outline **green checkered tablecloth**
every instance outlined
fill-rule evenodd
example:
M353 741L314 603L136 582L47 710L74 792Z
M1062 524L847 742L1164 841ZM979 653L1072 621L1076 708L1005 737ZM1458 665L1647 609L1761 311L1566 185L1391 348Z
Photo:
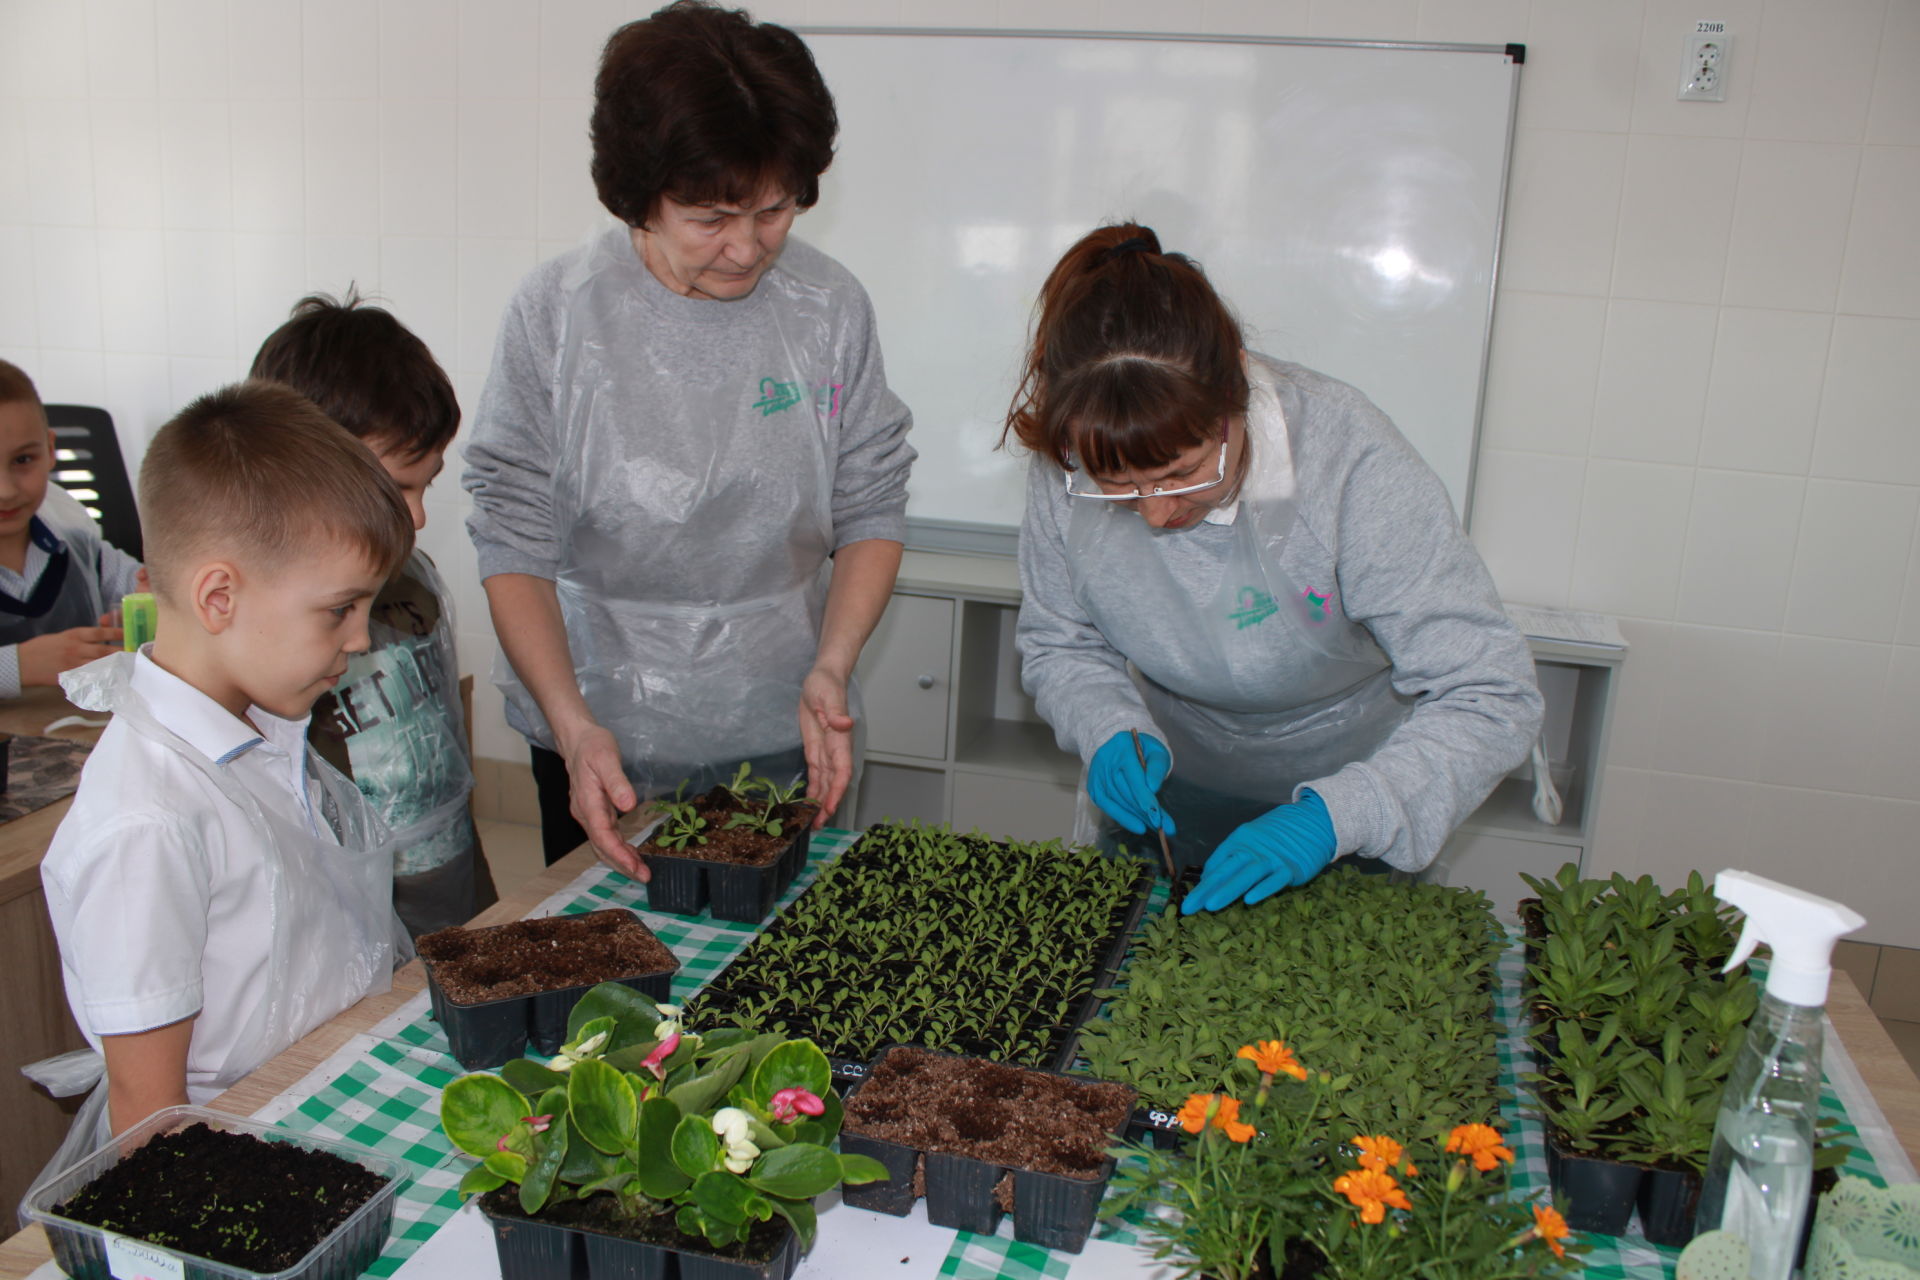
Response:
M456 1187L471 1161L453 1150L437 1126L438 1092L463 1070L451 1056L443 1033L427 1012L424 994L385 1023L262 1112L290 1129L351 1141L407 1162L412 1178L397 1200L393 1236L368 1275L388 1277L460 1207ZM644 887L595 868L548 902L548 913L575 914L610 906L633 908L682 961L672 995L682 1001L722 969L757 930L753 926L648 912ZM1076 1258L1015 1242L1007 1219L996 1236L955 1233L938 1274L958 1280L1065 1280ZM1599 1280L1654 1280L1671 1275L1676 1252L1633 1241L1594 1237L1586 1275ZM1529 1069L1520 1021L1521 955L1517 939L1502 961L1496 1013L1507 1030L1500 1042L1502 1084L1518 1097L1520 1073ZM1544 1137L1538 1125L1522 1121L1515 1103L1504 1108L1509 1140L1518 1157L1514 1184L1522 1194L1546 1186ZM853 832L828 831L814 838L806 867L779 906L784 906L810 884L824 863L853 843ZM1126 1245L1138 1239L1137 1222L1102 1222L1093 1238ZM1880 1181L1871 1158L1861 1149L1845 1171ZM1846 1134L1853 1131L1830 1088L1824 1103ZM1166 886L1157 883L1147 910L1155 913L1165 902Z

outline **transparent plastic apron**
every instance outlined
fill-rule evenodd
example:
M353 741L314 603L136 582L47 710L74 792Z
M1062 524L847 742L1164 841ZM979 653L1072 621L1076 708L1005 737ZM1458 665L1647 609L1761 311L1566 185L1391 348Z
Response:
M190 1101L205 1103L361 997L389 990L396 959L410 956L411 948L392 908L391 837L378 815L349 780L308 751L307 762L318 785L322 820L339 836L339 844L260 806L245 787L158 721L130 683L136 656L122 652L64 674L61 682L69 700L86 709L113 712L115 722L179 755L212 782L262 834L272 912L266 998L256 1005L212 1082L192 1086ZM30 1064L22 1071L60 1097L91 1090L61 1147L33 1185L41 1184L110 1138L103 1059L91 1048Z
M602 238L571 283L555 404L560 441L554 480L554 520L564 542L556 586L580 690L592 714L617 738L629 778L644 797L669 792L689 774L699 791L742 760L798 762L800 688L816 657L832 550L832 474L836 454L828 292L784 274L766 276L758 288L772 293L739 320L775 333L778 366L711 367L696 377L669 367L650 368L649 332L666 322L641 293L643 266L625 241ZM531 696L509 679L506 691L528 723L545 727Z
M421 615L417 627L394 625L376 615L369 624L373 648L352 658L338 692L359 692L359 728L345 739L355 781L392 829L396 875L416 875L442 866L474 848L475 839L468 801L474 783L461 712L450 592L430 560L416 550L403 571L434 597L440 611L430 627Z
M1298 518L1288 432L1272 383L1259 364L1252 364L1248 474L1218 581L1192 584L1177 579L1160 552L1167 539L1193 536L1191 531L1156 534L1138 514L1112 503L1075 502L1068 521L1067 558L1075 596L1108 644L1129 659L1147 709L1171 749L1174 765L1161 797L1180 830L1170 841L1182 865L1199 865L1232 827L1293 798L1295 788L1369 756L1404 719L1412 706L1391 689L1391 664L1367 630L1344 615L1337 584L1299 584L1281 567ZM1087 800L1083 780L1076 840L1139 844L1141 838L1119 830Z

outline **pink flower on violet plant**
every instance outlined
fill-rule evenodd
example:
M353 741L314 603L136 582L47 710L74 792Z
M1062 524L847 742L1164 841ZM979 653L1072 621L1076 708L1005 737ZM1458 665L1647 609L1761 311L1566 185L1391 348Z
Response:
M794 1087L776 1091L771 1100L770 1108L775 1119L784 1123L791 1123L797 1120L801 1114L817 1117L824 1113L824 1104L818 1096L803 1088Z
M642 1066L653 1074L656 1080L664 1080L664 1073L661 1064L676 1051L680 1044L681 1034L676 1030L669 1033L642 1062Z
M522 1122L529 1125L533 1133L542 1133L548 1130L553 1119L553 1114L534 1116L526 1116L521 1118Z

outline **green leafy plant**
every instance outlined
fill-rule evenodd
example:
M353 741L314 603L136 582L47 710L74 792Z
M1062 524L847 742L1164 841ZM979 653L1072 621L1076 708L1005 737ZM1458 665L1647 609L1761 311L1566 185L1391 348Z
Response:
M701 1034L683 1031L671 1006L656 1006L628 988L609 982L586 993L569 1021L569 1041L547 1066L519 1058L496 1074L474 1073L449 1083L441 1099L441 1124L455 1146L482 1161L459 1184L462 1194L484 1193L516 1183L521 1209L531 1215L558 1201L608 1195L627 1218L672 1213L677 1229L721 1247L744 1238L753 1225L780 1215L809 1247L817 1229L812 1199L844 1181L856 1184L886 1178L884 1167L864 1156L836 1154L832 1147L842 1117L826 1058L813 1042L725 1029Z
M682 798L686 784L683 780L672 801L659 801L658 807L662 815L662 825L655 839L661 847L679 850L684 849L690 844L704 845L709 842L703 833L709 826L695 804Z
M1040 1066L1061 1048L1150 879L1140 863L1052 843L997 842L918 824L876 826L823 872L813 886L752 941L688 1008L707 1023L762 1031L784 1025L837 1057L863 1061L892 1041Z

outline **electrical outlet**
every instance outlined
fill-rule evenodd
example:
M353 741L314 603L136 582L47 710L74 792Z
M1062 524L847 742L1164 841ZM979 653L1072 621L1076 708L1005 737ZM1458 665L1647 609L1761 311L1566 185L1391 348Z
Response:
M1724 22L1703 20L1696 23L1696 30L1684 40L1683 62L1677 98L1684 101L1725 101L1727 66L1732 40Z

